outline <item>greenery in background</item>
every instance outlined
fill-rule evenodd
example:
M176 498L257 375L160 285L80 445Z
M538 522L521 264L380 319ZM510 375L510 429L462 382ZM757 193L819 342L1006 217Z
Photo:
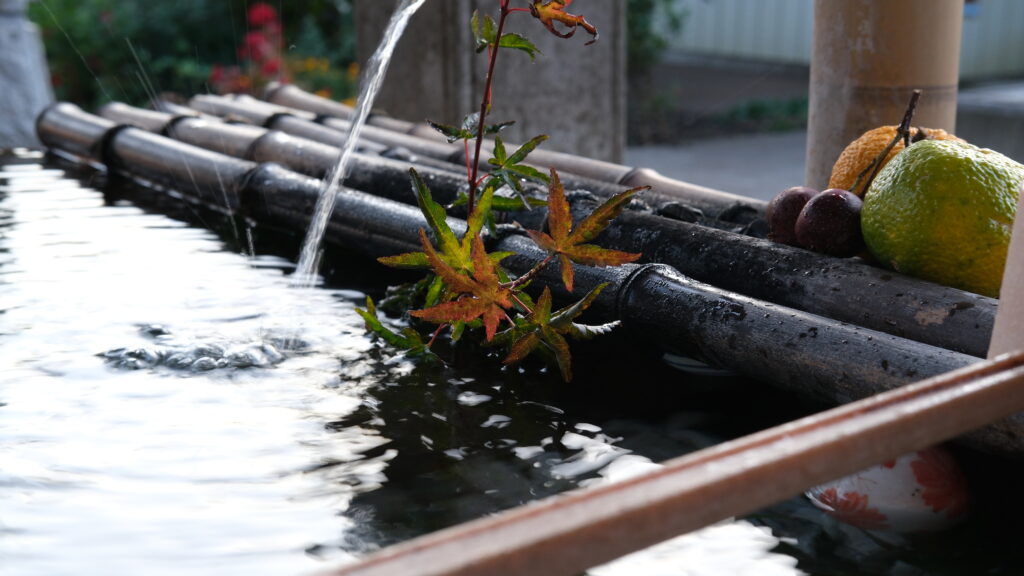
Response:
M629 40L627 47L628 55L628 71L631 76L641 76L647 74L657 62L661 54L668 46L671 37L681 31L686 13L675 0L628 0L627 21Z
M721 123L735 126L739 129L750 131L780 131L798 129L806 126L808 107L808 99L804 97L786 99L764 100L755 100L740 104L715 119Z
M38 0L29 5L29 16L42 30L55 91L59 98L91 107L113 99L138 104L147 102L151 92L188 95L213 91L210 79L218 65L224 70L237 65L243 73L255 77L252 64L241 49L252 29L247 20L249 10L259 3L248 0L188 0L177 2L130 0ZM270 4L279 15L281 72L311 91L325 90L338 99L348 97L356 90L352 66L355 52L351 3L347 0L310 0L303 2L301 11L291 9L280 1ZM260 88L254 81L252 90Z

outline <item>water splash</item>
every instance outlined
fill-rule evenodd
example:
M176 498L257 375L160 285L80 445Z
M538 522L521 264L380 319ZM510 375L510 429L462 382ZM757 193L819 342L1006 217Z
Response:
M410 18L424 4L425 0L402 0L389 22L382 40L369 62L361 83L361 87L351 127L335 165L323 182L315 211L304 241L296 271L293 277L293 285L307 288L314 285L319 261L320 244L335 203L335 195L339 189L339 185L347 175L351 157L358 143L359 137L387 71L394 49L402 35Z

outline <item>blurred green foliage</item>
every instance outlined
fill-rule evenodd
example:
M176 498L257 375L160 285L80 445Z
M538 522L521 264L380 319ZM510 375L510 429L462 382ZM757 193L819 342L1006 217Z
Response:
M248 90L257 93L264 82L281 76L309 90L340 99L352 97L357 89L358 68L355 64L355 35L351 0L309 0L288 4L281 0L267 2L279 15L281 72L269 74L241 55L240 48L252 30L245 15L258 0L37 0L29 5L29 16L42 30L56 96L90 108L112 100L144 105L155 95L179 94L183 97L199 93ZM680 30L684 15L672 0L628 0L628 65L631 76L647 72L667 45L668 37Z
M213 91L209 83L216 64L222 67L239 66L244 73L249 63L240 57L239 48L250 31L245 14L255 0L189 0L167 1L119 0L38 0L29 6L29 17L41 28L56 95L61 99L92 107L112 99L137 104L146 103L153 94L173 93L188 95ZM314 82L304 87L312 90L329 89L334 97L343 98L355 90L349 67L354 58L354 31L349 0L305 0L299 10L281 0L267 3L280 14L281 54L288 62L301 62L294 79Z
M627 19L628 40L627 49L628 74L632 76L641 76L649 72L669 43L670 36L680 33L687 13L673 0L628 0Z

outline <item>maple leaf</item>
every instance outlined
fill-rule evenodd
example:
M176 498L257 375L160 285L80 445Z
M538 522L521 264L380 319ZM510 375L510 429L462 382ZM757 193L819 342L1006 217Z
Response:
M501 334L498 343L510 344L508 356L502 362L506 364L516 364L535 351L539 350L553 357L565 381L572 381L571 358L566 335L582 340L608 331L619 324L615 322L600 326L589 326L577 324L573 321L588 308L608 283L604 283L591 290L582 300L552 313L552 298L550 289L546 287L530 313L524 318L518 320L512 328Z
M437 242L440 258L449 266L458 271L469 272L473 271L472 254L472 238L479 235L490 213L494 195L494 189L485 189L478 199L473 211L467 218L467 231L460 240L447 223L447 215L444 207L434 200L428 186L414 169L410 169L410 174L419 207ZM424 252L411 252L392 256L377 258L379 262L391 267L402 268L430 268L431 264ZM495 258L499 262L502 256Z
M540 144L548 139L548 135L540 135L523 144L511 154L507 153L503 142L500 137L495 137L494 157L489 159L488 163L493 166L488 185L498 188L505 184L518 195L524 207L529 209L531 204L525 193L522 183L523 179L546 183L550 182L547 176L532 166L521 164L529 154Z
M512 307L512 291L507 287L502 285L494 264L484 248L483 241L479 235L472 236L471 244L472 274L467 275L452 268L432 246L425 231L421 228L420 237L423 250L434 272L452 293L460 295L457 299L439 304L425 309L412 311L411 315L432 322L443 324L472 321L478 318L482 320L488 342L492 339L502 318L507 318L506 310Z
M462 140L471 140L477 137L479 128L480 116L479 111L466 116L463 120L462 124L458 127L442 124L428 120L428 124L436 130L444 135L449 143L453 143ZM514 124L514 120L491 125L485 125L484 130L484 135L492 135L497 134L505 128Z
M423 341L418 333L410 328L406 328L399 332L395 332L385 326L378 317L376 306L371 298L367 297L366 301L367 309L354 308L356 312L364 319L366 329L390 345L405 350L405 354L410 357L434 361L438 358Z
M489 15L485 15L481 23L478 11L474 11L471 20L471 28L474 36L476 47L476 52L479 53L493 46L518 50L527 53L533 61L541 51L528 39L516 33L506 33L497 39L497 25Z
M553 255L557 255L562 268L562 279L568 291L572 292L574 276L572 262L599 267L616 266L637 260L641 254L605 249L593 244L585 243L596 237L622 212L629 201L637 192L648 189L648 186L633 188L620 193L607 200L573 228L570 207L566 199L564 190L556 171L551 169L548 205L548 233L532 230L526 231L536 244Z
M600 38L597 29L582 16L570 14L565 11L571 4L573 0L535 0L530 6L531 14L539 20L550 32L562 38L569 38L574 35L578 27L582 28L594 37L585 44L591 45ZM564 32L560 32L556 27L555 22L559 22L568 29Z

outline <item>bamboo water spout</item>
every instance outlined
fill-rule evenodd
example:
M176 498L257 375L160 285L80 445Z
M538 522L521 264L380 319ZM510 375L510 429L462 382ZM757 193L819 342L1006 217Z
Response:
M610 247L644 254L644 261L667 263L689 277L752 297L980 357L984 356L990 340L997 302L986 297L917 280L848 259L837 259L693 223L669 219L638 211L627 211L608 228L601 241ZM179 118L120 105L108 105L102 112L116 121L137 124L152 131L163 132L189 143L258 162L274 161L307 175L321 177L336 158L338 149L252 126L232 126L186 117ZM358 156L359 167L346 182L348 186L402 202L411 202L406 162L371 156ZM463 176L450 171L430 169L421 165L417 168L442 202L453 202L463 185ZM543 226L543 212L520 214L516 219L531 227ZM591 203L585 196L575 195L572 200L577 212L586 212Z
M610 283L593 306L595 313L622 321L624 329L667 350L698 355L775 385L838 404L977 362L976 358L753 299L686 278L665 265L649 264L607 269L582 267L577 274L577 289L583 292L601 283ZM258 165L200 149L131 127L116 127L100 118L87 123L88 116L67 104L50 108L38 122L40 138L52 147L76 154L98 154L110 169L168 183L186 194L195 194L220 206L237 207L238 212L264 226L300 229L309 221L321 182L271 164ZM417 230L425 225L417 208L354 191L341 192L327 229L328 242L371 256L404 252L418 247ZM1024 417L1015 417L973 434L970 441L987 449L1012 453L1024 449L1017 440L1024 431ZM506 261L513 272L523 273L544 255L529 241L515 234L497 240L496 249L518 253ZM537 280L558 290L557 272L551 269ZM465 222L449 219L454 231L464 230Z

